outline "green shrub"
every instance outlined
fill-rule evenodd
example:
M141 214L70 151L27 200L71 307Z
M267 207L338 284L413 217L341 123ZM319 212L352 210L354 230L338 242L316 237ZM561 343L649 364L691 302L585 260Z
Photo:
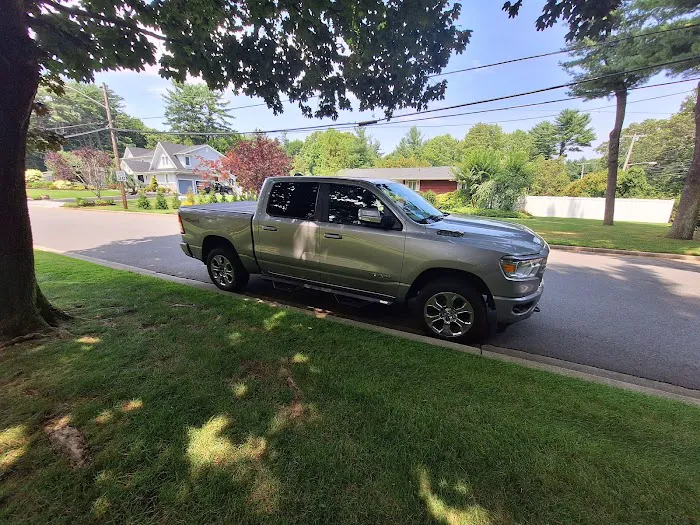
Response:
M437 206L437 195L433 190L429 190L425 192L419 192L424 199L434 206Z
M25 171L25 183L40 183L45 182L41 171L36 169L29 169Z
M197 196L197 204L206 204L208 201L206 194L202 193L199 193Z
M616 189L616 197L621 198L654 198L654 193L649 183L643 170L634 167L625 171L619 170ZM607 171L598 171L589 174L569 184L564 191L564 195L575 197L604 197L606 192L607 182Z
M166 210L168 209L168 205L162 189L158 189L156 198L155 203L155 209L162 210Z
M150 183L147 189L147 191L152 192L156 192L158 189L158 183L155 175L153 175L151 179Z
M61 190L69 189L84 190L85 186L82 183L63 180L58 180L51 183L51 188Z
M91 207L96 205L96 203L94 200L90 200L82 198L76 198L75 205L78 207Z
M214 191L211 191L208 198L208 202L211 203L218 203L219 201L217 195Z
M436 195L436 204L439 209L448 210L466 206L470 206L471 202L470 196L466 190L457 190L452 192Z
M114 199L108 198L104 198L106 199L99 199L94 201L95 205L98 206L111 206L115 205L115 203Z
M28 182L26 185L27 188L32 189L49 189L53 186L52 185L49 181L43 181L39 182Z
M144 210L152 208L150 202L146 196L144 190L140 191L139 196L136 203L136 207L139 209L144 209Z
M172 197L170 207L173 209L179 209L181 205L181 203L179 197L179 193L175 192Z
M190 206L195 204L195 199L194 194L191 188L187 191L185 198L183 202L183 206L184 205Z
M532 218L533 216L529 213L524 211L504 210L491 209L477 208L469 206L465 206L451 210L451 213L496 218Z

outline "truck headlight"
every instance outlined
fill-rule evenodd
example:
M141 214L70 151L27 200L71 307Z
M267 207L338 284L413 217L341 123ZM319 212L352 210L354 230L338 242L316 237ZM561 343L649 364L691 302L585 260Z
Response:
M506 278L513 280L524 280L532 278L536 276L542 267L546 265L546 258L540 257L519 257L507 256L502 258L500 262L501 268Z

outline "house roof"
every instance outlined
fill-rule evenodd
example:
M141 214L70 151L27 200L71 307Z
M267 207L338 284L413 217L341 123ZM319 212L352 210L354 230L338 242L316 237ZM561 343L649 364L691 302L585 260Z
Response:
M154 150L152 149L133 147L135 146L127 146L127 148L130 153L132 157L146 157L144 156L152 157Z
M140 160L130 158L126 159L121 159L128 167L132 172L144 172L149 171L150 163L150 159Z
M205 144L190 146L164 141L160 141L154 150L139 148L129 146L127 149L131 156L127 158L122 158L131 171L139 173L149 172L180 171L191 173L193 168L183 166L179 159L177 158L177 154L182 154L191 152L209 146ZM156 165L154 157L159 148L172 160L173 167L165 168L152 168L151 166Z
M442 166L438 167L398 168L378 168L350 169L340 170L337 175L345 177L354 177L372 179L411 180L454 180L455 178L451 167L447 166Z

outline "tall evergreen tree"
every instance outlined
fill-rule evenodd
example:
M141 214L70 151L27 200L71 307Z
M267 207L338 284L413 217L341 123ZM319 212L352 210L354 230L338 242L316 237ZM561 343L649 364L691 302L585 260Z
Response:
M424 142L423 135L416 126L412 126L401 140L395 149L392 153L392 156L397 157L409 158L411 157L420 158Z
M559 157L564 157L568 151L581 151L580 147L588 147L596 137L594 131L589 126L591 119L590 115L574 109L565 109L560 112L555 121L555 126L557 134L558 152Z
M173 82L172 86L163 97L165 105L165 122L173 132L215 133L231 131L230 122L233 118L228 107L229 103L224 100L223 92L211 90L204 84L189 84ZM182 135L180 139L194 143L200 143L206 141L208 137L197 135ZM215 134L211 138L218 138Z
M529 132L533 140L533 152L534 156L541 156L546 159L550 159L556 154L557 150L558 136L557 127L549 121L543 121L534 126Z

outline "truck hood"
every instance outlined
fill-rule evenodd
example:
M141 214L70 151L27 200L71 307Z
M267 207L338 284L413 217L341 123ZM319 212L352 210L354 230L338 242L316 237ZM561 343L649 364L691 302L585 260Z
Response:
M519 224L485 218L456 214L452 214L437 222L426 225L427 230L442 235L453 236L456 242L461 241L472 244L477 244L485 248L501 251L505 255L525 255L538 254L548 245L543 239L528 228Z

